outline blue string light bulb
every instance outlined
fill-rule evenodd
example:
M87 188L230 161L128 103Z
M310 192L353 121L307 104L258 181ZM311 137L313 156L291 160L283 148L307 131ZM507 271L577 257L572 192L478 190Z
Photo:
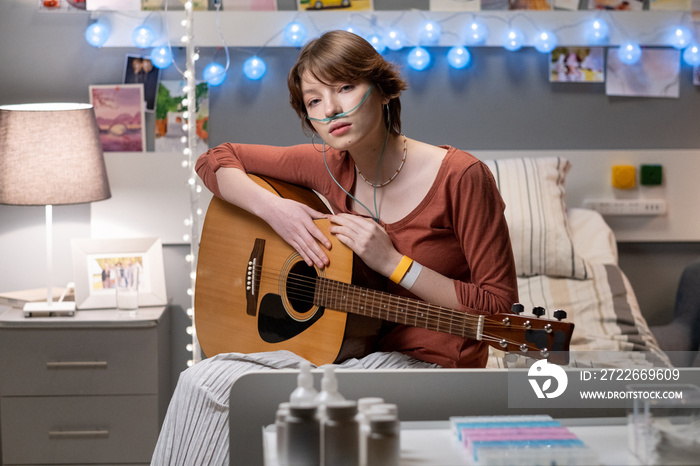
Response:
M466 67L470 64L471 59L471 55L467 48L460 46L454 46L448 50L447 57L448 62L451 67L455 69L462 69Z
M641 58L642 54L642 50L639 44L635 42L630 41L626 41L621 44L617 52L619 58L621 62L628 65L632 65L637 63Z
M386 49L386 45L384 40L382 36L375 33L373 33L368 36L366 40L370 43L379 54L383 54Z
M479 45L484 43L488 35L488 31L485 25L480 21L475 19L466 27L464 37L464 43L467 45Z
M609 27L606 21L599 18L596 18L587 23L585 30L585 36L587 41L594 44L598 44L607 43L609 36Z
M244 75L248 78L252 80L258 80L262 78L266 72L266 65L264 61L257 56L249 57L243 64L243 69Z
M549 53L556 47L558 42L555 34L549 31L542 31L537 34L533 40L533 44L536 50L541 53Z
M172 53L167 45L156 47L151 50L150 59L154 66L159 69L164 69L168 67L172 64L173 60Z
M391 28L385 37L385 43L388 48L395 51L399 50L404 47L406 39L405 33L401 30L396 28Z
M523 45L524 39L524 34L519 30L514 28L510 28L503 34L502 41L503 47L510 51L516 51L520 49Z
M675 28L670 36L670 44L675 48L681 50L687 47L693 40L693 34L688 28L681 26Z
M295 21L290 23L285 27L284 32L284 37L288 43L294 46L301 46L304 42L306 38L307 34L306 27L302 24Z
M686 47L683 52L682 56L685 63L691 66L700 66L700 47L697 43L693 43Z
M205 67L203 71L203 77L206 82L211 86L217 86L221 84L225 80L226 74L226 70L223 66L216 62L212 62Z
M417 71L423 71L430 65L431 59L430 53L422 47L418 46L413 48L409 53L407 59L409 66L413 69Z
M101 47L106 42L109 37L111 32L110 27L108 23L105 19L100 18L99 20L91 24L86 28L85 35L86 41L92 46L97 47Z
M156 34L150 26L143 24L134 29L132 33L132 41L135 46L142 49L146 48L151 47L156 38Z
M442 33L442 28L437 22L429 20L422 23L419 29L419 43L425 45L435 45L439 43L440 37Z

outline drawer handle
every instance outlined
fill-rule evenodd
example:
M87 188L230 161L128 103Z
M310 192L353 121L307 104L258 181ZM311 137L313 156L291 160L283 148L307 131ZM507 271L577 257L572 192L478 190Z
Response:
M59 431L49 431L49 439L79 438L104 438L109 437L109 430L61 430Z
M59 361L55 361L53 362L47 362L46 365L47 369L84 369L103 368L107 368L107 361L69 361L65 362Z

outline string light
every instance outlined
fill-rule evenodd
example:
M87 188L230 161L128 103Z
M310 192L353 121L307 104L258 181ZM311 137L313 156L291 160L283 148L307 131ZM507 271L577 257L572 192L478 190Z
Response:
M691 32L688 28L681 26L675 28L671 36L670 42L673 47L680 50L686 48L693 40L693 36Z
M243 65L243 71L246 77L252 80L259 80L265 75L267 67L265 63L262 59L257 56L253 56L245 61Z
M533 45L538 52L543 53L550 53L557 45L557 38L555 34L551 32L547 31L540 31L535 37L533 41Z
M419 71L425 70L430 64L431 60L430 54L427 50L422 47L418 46L413 48L409 53L407 59L409 66L413 69Z
M206 66L203 72L203 77L206 82L211 86L217 86L223 83L226 77L226 72L223 66L216 62L212 62Z
M595 44L602 44L608 42L609 32L609 27L606 21L600 18L596 18L588 22L586 25L584 34L588 42Z
M635 42L630 41L626 41L619 46L617 53L619 58L621 62L628 65L632 65L636 63L640 60L642 55L642 51L640 45Z
M110 26L107 20L101 17L99 20L91 24L86 28L85 35L86 40L91 46L98 47L103 46L109 37L111 32Z
M465 47L461 46L456 46L449 49L447 55L448 62L452 68L457 69L461 69L466 68L469 64L471 60L471 55L469 51Z
M385 37L385 44L388 48L392 50L397 51L403 48L406 41L406 36L404 32L400 29L396 28L391 28L388 32Z
M484 24L481 21L474 19L467 27L465 30L465 34L464 41L466 45L480 45L484 43L488 35L488 30Z
M442 31L441 26L437 22L429 20L422 23L418 32L419 38L419 43L423 45L435 45L439 42Z
M502 41L503 47L509 51L516 51L520 49L523 45L524 41L524 36L522 32L518 29L514 28L510 28L503 34Z
M688 65L693 66L700 66L700 47L697 43L693 43L684 49L683 54L683 59Z
M367 36L366 40L370 43L379 54L383 54L386 49L386 44L382 36L378 34L374 33Z
M284 30L284 36L287 42L293 46L301 46L306 39L307 33L306 27L302 24L295 21L287 25Z
M132 33L132 41L135 46L139 48L143 49L151 47L156 38L156 34L152 28L148 25L142 24L134 29Z
M167 46L160 46L152 49L150 56L151 61L155 67L160 69L164 69L170 66L173 62L173 57L169 47Z

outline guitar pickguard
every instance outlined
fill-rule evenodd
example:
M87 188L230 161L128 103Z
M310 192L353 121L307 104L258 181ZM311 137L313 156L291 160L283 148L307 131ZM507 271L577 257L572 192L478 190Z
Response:
M268 343L280 343L290 339L302 333L322 317L324 313L324 308L317 308L314 313L308 320L300 321L293 319L286 310L281 295L269 293L262 298L258 313L258 332L262 340Z

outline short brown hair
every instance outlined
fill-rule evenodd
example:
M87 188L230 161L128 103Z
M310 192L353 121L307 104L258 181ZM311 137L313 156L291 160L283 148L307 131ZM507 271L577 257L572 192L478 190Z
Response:
M288 85L291 105L301 119L303 127L314 130L308 117L301 89L302 75L308 71L315 79L327 84L342 81L356 82L362 80L367 80L374 84L382 95L390 99L388 106L391 124L390 131L397 135L401 133L401 123L400 116L401 110L400 95L407 85L394 65L386 61L367 41L352 33L340 30L327 32L307 44L301 51L296 63L288 74Z

